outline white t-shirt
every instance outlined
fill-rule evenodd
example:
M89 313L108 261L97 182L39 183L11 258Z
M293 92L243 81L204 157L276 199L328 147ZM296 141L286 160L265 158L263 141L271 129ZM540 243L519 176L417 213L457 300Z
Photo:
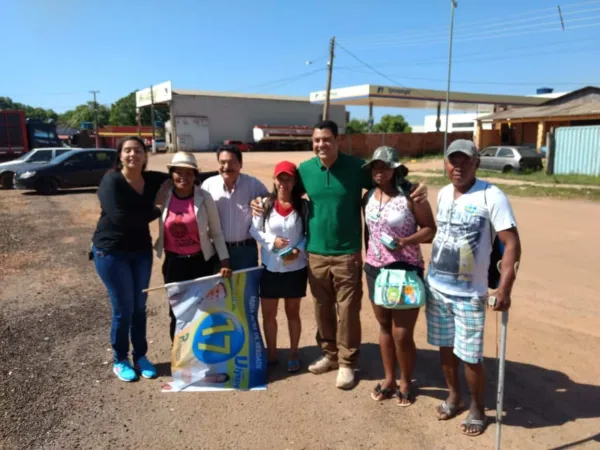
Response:
M473 187L466 193L454 200L454 185L448 185L441 189L438 196L437 232L433 242L431 260L427 276L427 282L432 288L448 295L473 297L487 295L488 286L488 271L493 242L497 232L516 227L516 221L509 200L499 188L484 181L477 179Z
M302 218L295 210L285 216L280 215L274 206L265 224L263 232L263 219L262 215L253 217L250 232L251 236L261 245L261 261L269 272L290 272L302 269L307 266L306 239L304 232ZM298 249L300 253L294 261L287 263L278 255L287 248L294 248ZM274 248L274 242L277 237L289 239L289 245L284 249L278 250Z

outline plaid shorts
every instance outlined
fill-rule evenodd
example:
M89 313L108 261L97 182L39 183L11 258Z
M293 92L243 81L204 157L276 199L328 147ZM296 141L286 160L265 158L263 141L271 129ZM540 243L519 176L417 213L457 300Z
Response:
M481 297L463 297L444 294L428 286L427 291L426 316L427 322L427 335L429 344L440 347L453 347L455 356L468 363L475 364L483 362L483 342L487 296Z

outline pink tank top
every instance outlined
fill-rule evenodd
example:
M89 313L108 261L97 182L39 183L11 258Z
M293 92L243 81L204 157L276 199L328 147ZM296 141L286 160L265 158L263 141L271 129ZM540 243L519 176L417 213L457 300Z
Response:
M183 255L189 255L199 253L201 249L196 215L194 209L194 196L184 199L179 199L173 194L169 203L167 216L165 222L164 229L165 243L164 247L166 251Z
M424 263L419 244L409 245L392 251L382 243L380 239L383 232L395 239L409 237L417 231L418 226L414 216L408 205L408 199L401 194L391 199L386 203L381 203L375 199L374 191L372 191L366 205L365 212L365 220L369 230L369 242L365 262L374 267L383 267L395 262L404 262L424 269Z

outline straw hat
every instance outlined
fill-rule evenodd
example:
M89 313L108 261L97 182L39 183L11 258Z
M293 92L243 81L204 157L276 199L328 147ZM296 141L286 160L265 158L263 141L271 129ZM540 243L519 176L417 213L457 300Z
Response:
M171 163L166 165L168 169L177 167L186 168L192 169L196 171L199 171L197 162L195 157L193 154L185 152L177 152L173 157Z

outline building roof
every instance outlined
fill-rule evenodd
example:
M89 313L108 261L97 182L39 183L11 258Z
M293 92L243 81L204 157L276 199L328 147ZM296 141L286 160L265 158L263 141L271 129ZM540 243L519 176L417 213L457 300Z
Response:
M80 131L78 129L70 127L57 127L56 131L57 135L66 136L71 136L76 134Z
M510 109L481 117L479 120L487 122L494 121L507 121L564 117L583 116L600 116L600 87L588 86L564 95L560 97L548 100L539 106L535 106Z
M287 101L308 102L310 97L290 96L285 96L266 94L235 93L227 92L206 91L178 89L173 89L172 91L174 95L197 96L218 97L239 98L254 99Z
M333 89L330 94L330 104L354 105L384 107L431 109L436 109L439 103L444 104L446 99L446 91L442 90L416 89L418 88L372 85L362 85ZM450 91L449 96L449 107L454 110L471 111L476 111L482 107L491 105L522 106L538 105L547 100L536 96L523 96L473 93ZM310 102L315 103L323 103L326 96L326 91L319 91L310 93Z

